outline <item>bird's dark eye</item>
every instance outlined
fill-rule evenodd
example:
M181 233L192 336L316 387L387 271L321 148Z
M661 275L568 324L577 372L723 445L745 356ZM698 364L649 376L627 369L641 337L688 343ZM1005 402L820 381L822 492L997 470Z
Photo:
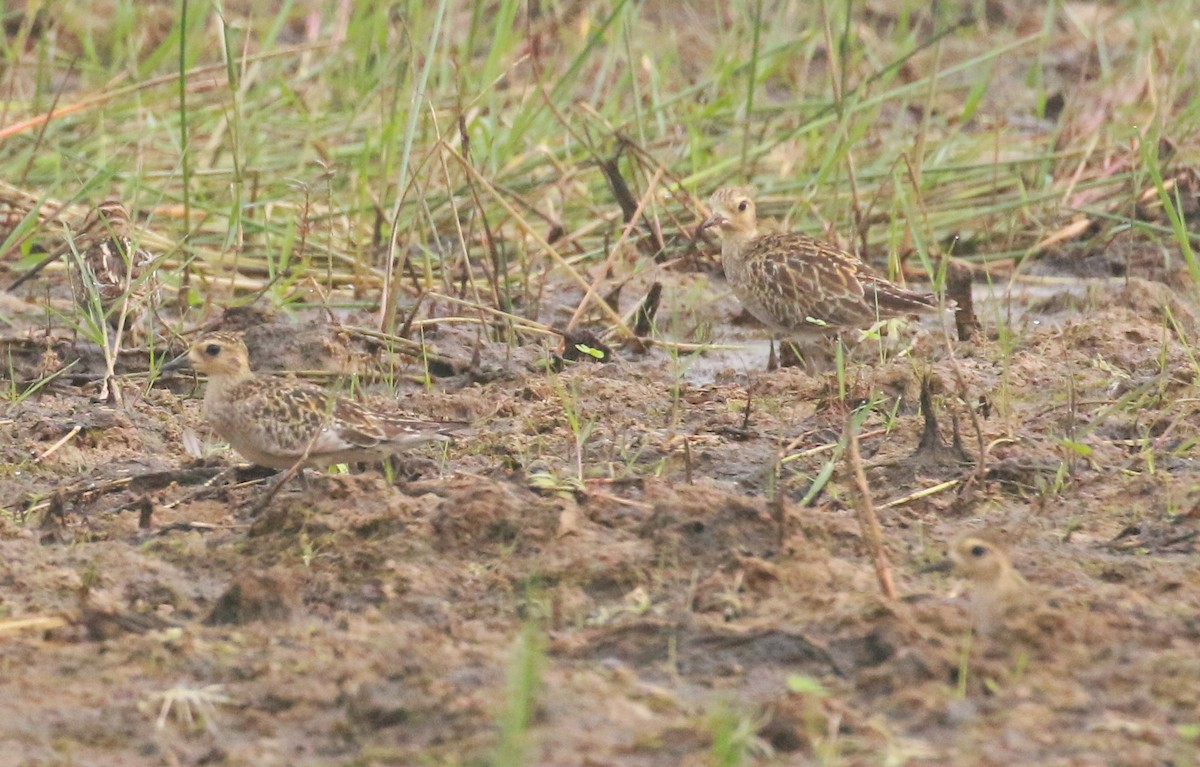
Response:
M743 200L738 203L737 210L740 212L745 212L749 206L749 201Z
M977 544L971 547L970 552L971 556L978 558L985 556L987 552L987 548L982 545Z
M209 356L215 357L220 353L221 349L220 345L214 343L206 346L204 350L204 353Z

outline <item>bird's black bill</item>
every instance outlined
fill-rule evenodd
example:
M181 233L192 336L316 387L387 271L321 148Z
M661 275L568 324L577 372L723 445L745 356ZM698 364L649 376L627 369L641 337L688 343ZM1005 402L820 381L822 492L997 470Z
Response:
M696 231L699 233L718 225L724 222L724 218L718 215L713 215L704 220L699 226Z
M164 364L161 368L162 371L166 371L187 370L191 369L191 362L186 352L178 357Z

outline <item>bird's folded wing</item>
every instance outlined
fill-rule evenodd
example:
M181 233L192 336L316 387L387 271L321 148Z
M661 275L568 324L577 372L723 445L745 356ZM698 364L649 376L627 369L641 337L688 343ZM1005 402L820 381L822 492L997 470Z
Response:
M857 324L864 320L864 289L855 263L834 249L804 235L782 233L762 237L746 258L746 269L760 301L778 317L796 325L803 323L837 326Z
M314 387L285 384L273 390L262 389L241 402L245 417L245 428L258 431L260 444L281 456L317 455L373 447L379 444L386 436L364 408L351 401Z

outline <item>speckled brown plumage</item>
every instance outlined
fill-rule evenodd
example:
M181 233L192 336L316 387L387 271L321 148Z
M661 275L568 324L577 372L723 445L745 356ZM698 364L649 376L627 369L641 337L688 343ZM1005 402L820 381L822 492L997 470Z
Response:
M109 323L115 327L121 316L121 303L126 300L125 315L127 327L133 324L146 312L146 303L154 286L152 275L144 274L153 261L153 256L134 242L132 225L127 209L117 200L107 200L89 212L73 237L77 260L72 259L71 271L77 303L86 310L96 298Z
M799 233L759 233L752 190L739 187L727 187L714 192L709 202L712 213L701 228L714 227L721 241L723 268L735 294L752 315L779 333L790 337L832 334L844 329L866 327L880 319L938 310L935 297L906 290L877 275L857 257L821 240Z
M42 228L61 206L57 203L0 180L0 245L27 219L31 219L32 227L23 239L36 238Z
M302 461L301 467L323 468L336 463L377 460L421 443L448 439L450 433L465 424L424 420L406 414L377 412L351 400L301 382L253 374L250 368L248 351L239 333L218 332L205 335L190 346L188 357L191 367L209 377L203 408L204 419L248 461L271 468L288 469Z
M0 188L0 243L4 242L19 226L36 206L36 201L15 193L11 193L7 190ZM40 222L44 220L39 208L36 218Z

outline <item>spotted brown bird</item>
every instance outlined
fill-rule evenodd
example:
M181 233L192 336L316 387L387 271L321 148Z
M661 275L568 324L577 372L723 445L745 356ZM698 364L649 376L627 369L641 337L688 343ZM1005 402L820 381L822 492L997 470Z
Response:
M717 190L709 200L711 215L701 224L701 230L714 228L721 242L724 271L734 293L750 313L781 336L809 342L847 329L868 327L880 319L938 311L936 296L909 291L879 276L859 258L827 242L796 232L758 233L755 203L751 188L729 187Z
M145 315L149 298L155 285L149 268L155 259L150 253L136 244L133 236L134 230L127 208L118 200L106 200L90 211L73 237L73 248L77 256L71 267L72 280L78 305L87 312L97 302L109 324L115 328L120 322L124 303L125 327L131 327Z
M426 420L400 413L385 413L305 383L269 376L259 376L251 371L247 347L239 333L217 332L202 336L191 345L186 358L170 366L188 365L209 378L203 405L205 421L245 459L261 466L283 470L311 467L321 469L337 463L376 461L422 443L448 440L451 433L466 424Z

